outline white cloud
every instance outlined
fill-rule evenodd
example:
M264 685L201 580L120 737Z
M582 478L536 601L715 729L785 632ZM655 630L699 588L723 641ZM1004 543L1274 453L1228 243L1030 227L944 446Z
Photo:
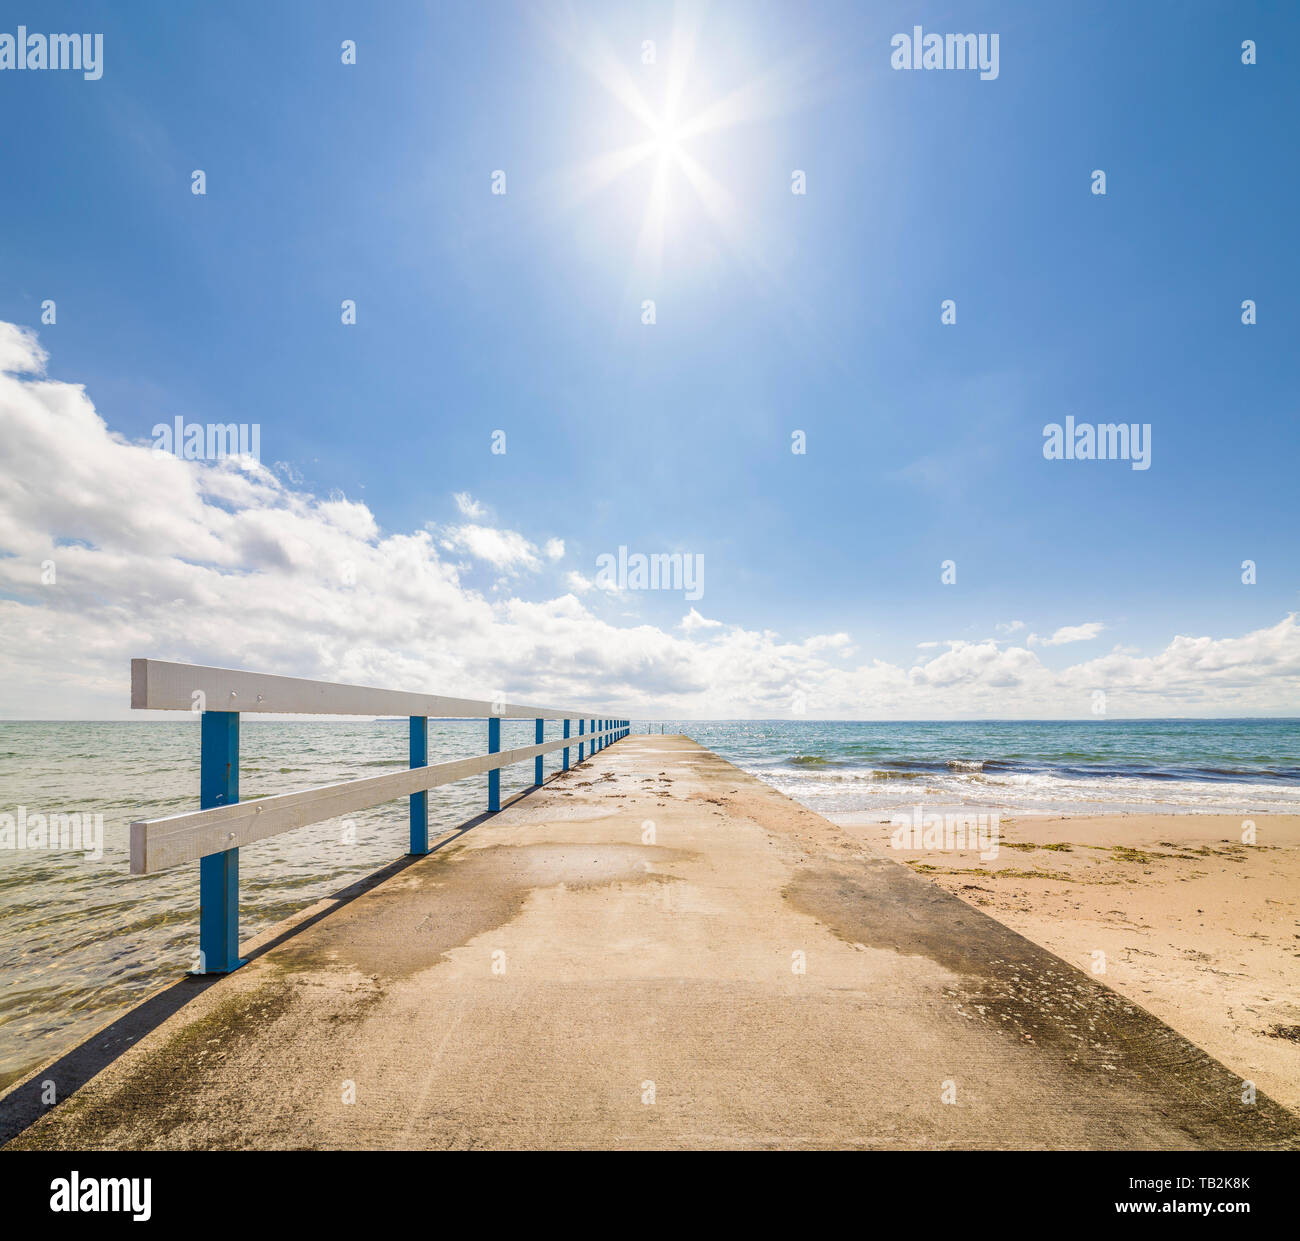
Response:
M696 608L691 607L690 611L681 621L679 627L688 633L697 631L701 629L720 628L723 622L713 619L709 619L700 614Z
M594 589L594 583L576 570L568 572L566 579L569 589L580 594L584 594Z
M546 541L543 551L549 560L556 561L564 557L565 551L565 544L563 540L558 538L551 538Z
M848 634L840 632L826 635L816 635L807 639L804 644L809 650L831 652L841 657L850 657L856 652L856 648Z
M470 523L447 528L442 532L444 548L459 551L511 573L527 570L534 571L540 567L537 547L518 532Z
M342 497L318 498L264 467L183 461L109 431L80 386L38 378L45 359L34 337L0 323L0 471L0 714L12 718L124 717L130 657L143 655L481 698L500 689L515 699L560 707L604 701L626 713L693 717L787 716L798 692L810 718L1088 717L1093 689L1104 688L1110 715L1290 714L1300 699L1300 626L1295 615L1239 637L1178 636L1154 656L1117 650L1063 670L1048 669L1033 650L999 641L950 642L909 669L871 658L846 668L854 646L845 633L819 634L798 642L689 613L679 632L599 618L579 599L593 584L574 572L560 597L524 599L512 592L519 572L541 567L543 553L523 535L472 522L437 532L382 531L367 506ZM492 566L506 588L491 599L462 580L458 556ZM53 560L57 580L42 585L41 565Z
M0 374L43 374L48 355L40 345L34 331L0 320Z
M456 492L453 497L459 511L462 515L472 520L477 520L485 517L485 510L482 505L475 501L468 492Z
M1048 637L1040 637L1036 634L1031 634L1027 640L1030 645L1053 646L1094 639L1106 627L1100 622L1088 622L1081 625L1061 627Z
M1009 621L996 624L995 628L997 632L1009 634L1017 632L1021 630L1025 627L1025 622L1018 620Z

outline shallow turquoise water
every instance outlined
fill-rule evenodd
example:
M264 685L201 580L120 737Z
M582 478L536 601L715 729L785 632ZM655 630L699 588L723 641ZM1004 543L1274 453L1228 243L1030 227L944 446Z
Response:
M1300 720L1124 721L1102 720L1049 722L919 722L896 723L761 721L666 724L669 731L680 728L723 756L824 814L887 810L917 802L985 807L1010 812L1194 811L1231 813L1300 812Z

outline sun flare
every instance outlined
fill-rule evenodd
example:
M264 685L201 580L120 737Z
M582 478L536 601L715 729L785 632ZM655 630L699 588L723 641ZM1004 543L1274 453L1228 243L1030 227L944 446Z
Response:
M556 196L572 209L639 171L647 175L629 258L628 287L640 290L660 273L669 244L701 241L725 250L754 278L769 276L771 246L760 240L762 229L727 185L728 174L751 148L740 139L724 145L700 142L799 110L816 91L816 58L799 52L759 76L711 98L689 90L696 61L697 31L691 18L679 9L669 43L660 47L657 60L638 60L616 52L596 30L573 23L553 26L550 32L574 60L632 120L623 143L555 174ZM726 165L714 163L720 152Z

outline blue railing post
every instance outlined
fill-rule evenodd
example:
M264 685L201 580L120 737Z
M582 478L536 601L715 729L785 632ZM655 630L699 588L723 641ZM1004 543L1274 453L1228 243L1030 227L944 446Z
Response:
M245 962L239 958L238 909L238 849L234 848L200 858L200 958L197 974L222 974L232 972ZM200 806L204 809L237 803L239 799L239 713L206 711L201 716Z
M424 790L409 795L410 821L410 855L425 856L429 851L428 822L428 791ZM410 729L409 760L411 768L428 766L428 717L410 716Z
M534 783L539 786L543 783L544 769L543 756L539 755L535 758L534 774L535 776ZM544 742L544 719L538 717L535 724L535 741L538 745Z
M584 744L581 740L584 734L586 719L581 717L578 722L579 723L578 734L580 739L578 748L577 760L579 764L584 760Z
M567 771L569 768L569 759L570 747L564 747L562 752L563 756L563 763L562 770ZM570 735L570 720L566 718L563 722L563 739L569 739Z
M488 812L495 812L500 810L500 768L496 768L488 772ZM493 716L488 718L488 754L494 754L500 752L501 746L501 720L499 716Z

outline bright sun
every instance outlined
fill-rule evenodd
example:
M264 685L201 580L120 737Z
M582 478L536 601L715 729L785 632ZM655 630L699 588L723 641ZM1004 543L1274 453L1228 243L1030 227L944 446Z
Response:
M682 119L681 110L697 34L678 14L669 53L657 62L641 61L644 72L633 78L636 62L616 54L595 31L557 30L556 35L581 65L640 125L640 133L630 145L605 152L564 176L573 204L604 189L643 164L651 163L651 176L636 243L631 278L661 265L669 216L680 225L680 205L670 202L681 182L687 183L724 245L761 267L762 259L751 242L755 230L732 194L690 151L695 139L772 116L793 108L808 78L801 57L735 90ZM662 106L656 111L641 90L662 93Z
M667 121L658 120L652 128L653 140L655 144L657 153L661 159L667 159L680 154L680 138L678 129Z

